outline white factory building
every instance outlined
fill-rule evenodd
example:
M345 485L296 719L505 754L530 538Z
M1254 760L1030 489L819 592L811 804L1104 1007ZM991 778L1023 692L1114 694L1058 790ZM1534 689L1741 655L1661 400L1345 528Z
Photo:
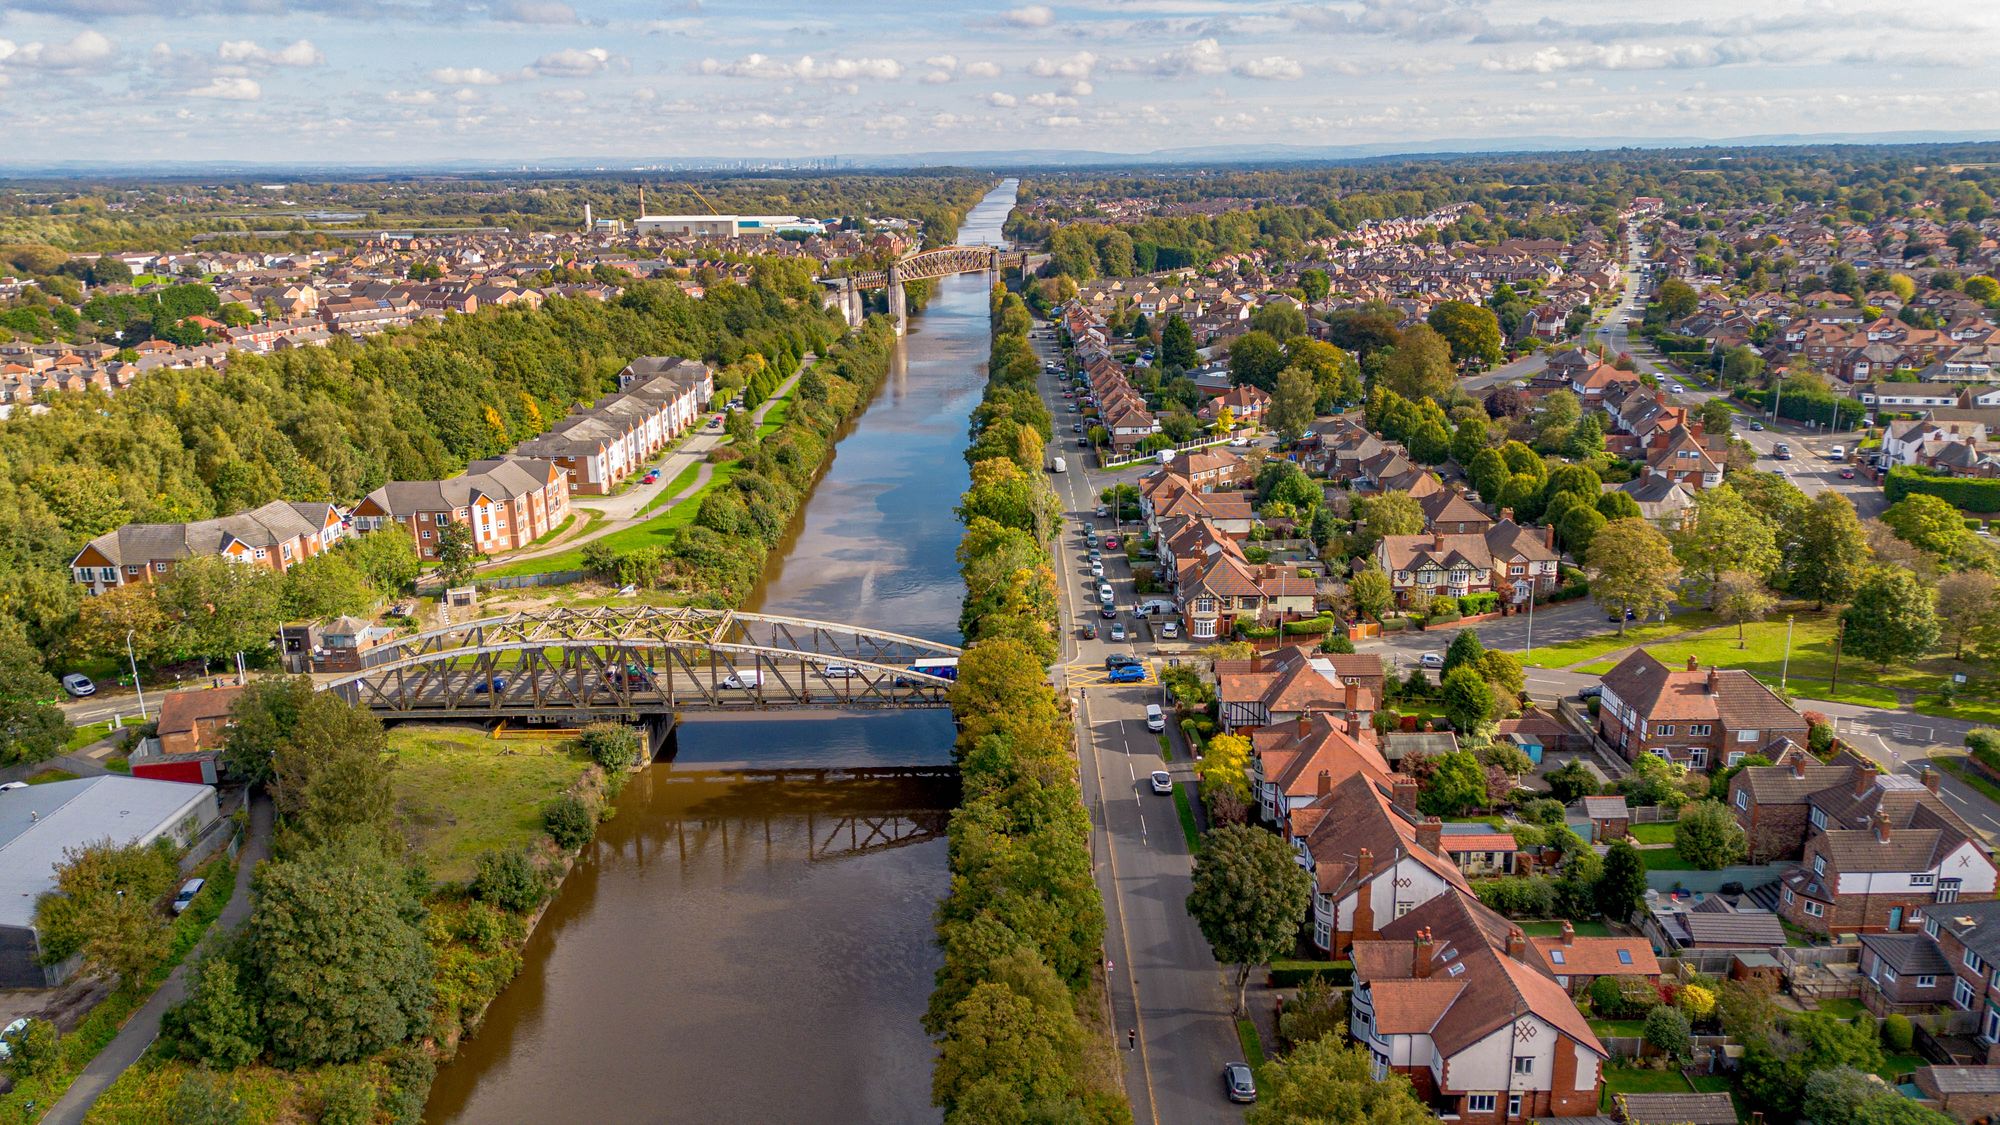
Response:
M634 228L641 235L684 236L721 238L767 235L795 232L822 234L826 230L824 221L795 216L702 214L698 215L642 215L634 221Z

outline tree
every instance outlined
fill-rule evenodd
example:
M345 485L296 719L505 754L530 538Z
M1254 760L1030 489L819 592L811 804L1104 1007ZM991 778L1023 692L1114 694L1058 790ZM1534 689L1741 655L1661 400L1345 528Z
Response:
M1345 993L1331 984L1327 974L1315 973L1306 978L1294 1000L1284 1006L1279 1018L1279 1032L1281 1041L1293 1050L1330 1035L1338 1036L1346 1031L1349 1025L1349 1011Z
M1913 662L1927 652L1938 640L1941 630L1935 614L1936 593L1909 570L1875 566L1866 573L1841 619L1844 649L1884 667L1893 662Z
M1011 981L984 981L974 984L950 1012L933 1071L933 1102L947 1110L947 1121L1031 1121L1055 1116L1048 1108L1075 1093L1084 1035L1069 1007L1067 992L1045 965L1035 964L1040 973L1018 966L1005 974ZM1010 956L1017 965L1033 956L1023 951ZM1043 1107L1044 1112L1030 1115L1032 1107Z
M1246 803L1251 797L1247 770L1251 749L1250 740L1242 736L1219 734L1209 740L1207 751L1196 766L1204 792L1212 787L1227 790Z
M1365 616L1379 621L1393 601L1393 589L1388 577L1373 559L1369 559L1349 582L1349 591L1358 612Z
M165 642L168 623L158 604L153 583L142 582L113 588L100 595L83 599L74 625L69 632L66 648L77 657L111 656L124 657L129 636L135 658L142 661L151 660Z
M1548 785L1553 798L1566 806L1583 797L1596 795L1599 791L1598 776L1580 760L1573 760L1544 774L1543 779Z
M1171 313L1166 320L1161 332L1160 359L1163 367L1177 367L1183 370L1190 370L1198 366L1200 362L1195 340L1191 329L1180 315Z
M1264 332L1277 340L1288 340L1306 335L1307 323L1304 314L1296 305L1284 300L1274 300L1255 309L1251 314L1249 325L1252 330Z
M1727 484L1698 492L1694 517L1683 522L1670 537L1674 553L1684 568L1689 596L1702 598L1708 609L1716 609L1716 583L1725 571L1739 571L1762 577L1774 572L1782 560L1773 526Z
M1574 557L1586 557L1597 535L1610 521L1595 508L1578 505L1564 512L1556 522L1556 527L1561 540Z
M1638 909L1646 890L1645 865L1636 848L1621 840L1612 843L1604 857L1602 872L1594 887L1595 906L1609 921L1625 922Z
M1286 358L1277 340L1267 333L1252 330L1236 338L1229 346L1229 368L1231 384L1255 386L1268 392L1275 389L1279 375L1286 365Z
M307 558L293 565L284 575L282 603L285 617L296 620L317 620L366 612L376 601L379 594L366 575L341 552L327 552Z
M1660 285L1656 294L1654 306L1661 320L1670 321L1678 320L1692 314L1698 308L1699 296L1686 282L1670 277Z
M178 1125L237 1125L245 1119L245 1108L236 1091L233 1077L201 1069L192 1069L184 1074L169 1097L164 1118Z
M1727 807L1718 801L1705 800L1692 803L1682 809L1674 830L1675 847L1682 858L1693 864L1696 869L1714 871L1741 861L1746 853L1746 838L1743 830Z
M1675 1007L1662 1005L1652 1009L1645 1018L1642 1032L1645 1043L1672 1059L1678 1065L1685 1064L1691 1056L1691 1031L1689 1018Z
M390 594L409 586L421 571L421 561L414 538L403 528L398 525L384 527L345 542L340 550L379 592Z
M1475 666L1464 666L1446 673L1443 677L1441 698L1444 715L1452 724L1454 729L1469 737L1478 736L1495 707L1495 692Z
M1444 338L1455 361L1485 367L1498 364L1504 356L1504 337L1496 314L1489 308L1461 301L1444 301L1433 307L1427 318L1428 325Z
M475 858L475 875L470 885L470 892L475 899L515 913L528 913L548 899L555 886L551 873L524 849L490 849Z
M231 658L236 652L261 652L268 644L282 618L283 579L277 572L261 566L239 564L214 555L182 559L156 585L156 599L169 624L169 636L163 650L186 657Z
M1776 603L1776 599L1765 587L1763 580L1757 576L1743 571L1723 571L1717 578L1710 591L1710 601L1720 620L1738 625L1738 648L1745 648L1744 627L1747 622L1761 620Z
M1914 492L1891 505L1882 515L1882 522L1894 530L1898 537L1924 551L1939 557L1950 557L1971 534L1957 509L1940 497Z
M1665 535L1641 518L1612 521L1594 535L1587 557L1588 582L1593 599L1619 617L1619 633L1624 633L1627 612L1644 618L1664 610L1673 602L1674 590L1683 572Z
M1812 498L1801 514L1797 542L1789 568L1791 593L1814 600L1816 608L1848 601L1860 584L1870 556L1866 534L1850 501L1838 492L1829 489Z
M1416 1098L1408 1078L1392 1069L1380 1080L1375 1079L1370 1053L1334 1034L1305 1043L1265 1069L1259 1101L1245 1119L1252 1125L1427 1125L1434 1118Z
M53 701L61 698L61 687L43 668L40 654L28 638L22 625L12 620L0 621L0 766L42 760L64 751L70 728L63 712Z
M1287 367L1277 377L1269 409L1269 422L1281 440L1288 442L1295 441L1310 429L1316 417L1317 389L1309 373L1297 367Z
M250 1064L263 1052L263 1035L255 1003L242 989L237 964L225 954L213 953L204 958L194 972L194 983L186 999L169 1012L165 1022L181 1055L214 1069L229 1070Z
M1484 420L1476 417L1467 417L1461 421L1453 434L1450 450L1452 459L1462 468L1469 467L1476 456L1489 447L1490 427Z
M1440 673L1446 675L1462 665L1472 665L1476 667L1480 659L1487 652L1476 632L1470 628L1461 628L1448 646Z
M1429 777L1423 780L1419 796L1419 810L1428 815L1443 816L1459 816L1486 802L1487 794L1485 771L1475 754L1468 750L1456 750L1435 756L1430 763L1431 771Z
M480 556L468 525L454 519L438 529L436 544L437 573L446 588L462 586L471 579Z
M1881 1096L1898 1097L1872 1075L1851 1067L1836 1067L1812 1073L1806 1078L1801 1105L1802 1114L1816 1125L1855 1125L1863 1105Z
M273 776L273 762L279 747L287 742L296 726L301 712L314 695L311 679L303 676L253 680L232 705L229 724L225 731L222 761L224 771L229 777L251 786L266 783Z
M272 1058L282 1066L297 1066L355 1061L400 1042L424 1027L432 997L431 956L422 928L423 910L402 867L378 842L351 836L335 845L314 848L259 869L255 904L246 926L248 965L261 1005Z
M1483 652L1475 663L1476 668L1482 678L1491 685L1502 703L1519 696L1525 687L1525 673L1518 659L1513 654L1499 650L1488 650Z
M55 888L41 895L34 904L34 922L44 963L57 964L81 953L88 969L101 976L118 976L130 986L164 951L166 922L159 905L178 883L177 851L171 840L163 838L149 845L99 843L67 850L55 868Z
M1571 429L1563 444L1562 449L1563 455L1580 460L1592 459L1604 452L1605 445L1602 423L1597 414L1593 413L1582 417Z
M10 1051L5 1062L6 1071L18 1080L36 1078L48 1073L62 1062L62 1052L59 1032L54 1023L46 1019L29 1018L25 1027L13 1032L5 1038Z
M1436 331L1425 325L1418 325L1406 332L1395 346L1381 354L1377 371L1378 383L1412 401L1429 400L1439 401L1448 398L1456 383L1449 344Z
M1246 984L1252 967L1289 953L1311 901L1311 877L1296 861L1289 845L1275 834L1256 828L1233 825L1210 830L1195 861L1187 908L1198 923L1219 961L1236 964L1237 1016L1244 1014Z
M1424 524L1423 512L1419 503L1406 492L1391 491L1356 499L1352 505L1368 540L1368 549L1385 538L1394 535L1414 535L1422 532Z
M1962 570L1945 575L1938 580L1936 614L1941 624L1943 638L1953 646L1955 659L1963 659L1968 646L1984 657L2000 650L2000 579L1983 570Z

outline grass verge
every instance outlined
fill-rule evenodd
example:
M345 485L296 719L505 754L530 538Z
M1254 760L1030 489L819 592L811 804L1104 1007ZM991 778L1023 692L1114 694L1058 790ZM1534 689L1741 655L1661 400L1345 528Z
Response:
M1263 1069L1267 1061L1259 1033L1253 1020L1246 1018L1236 1020L1238 1039L1244 1062L1248 1064L1257 1075L1261 1083Z
M593 541L621 554L652 546L666 547L672 544L679 530L691 524L699 508L701 499L710 491L728 482L740 469L741 461L713 466L713 473L707 485L652 519L618 530ZM584 545L540 558L524 560L483 573L484 577L502 577L576 570L582 568Z
M1667 639L1714 627L1718 620L1708 611L1688 611L1674 616L1664 622L1636 623L1628 626L1623 636L1614 632L1575 638L1547 645L1538 645L1526 667L1561 668L1602 656L1608 653L1639 645L1654 646Z
M101 721L73 727L65 745L66 752L73 752L91 744L108 735L112 729L110 720Z
M1175 785L1173 793L1173 797L1179 822L1189 849L1191 853L1198 853L1200 849L1199 835L1192 807L1183 786Z
M1641 848L1639 852L1647 870L1697 870L1696 865L1681 855L1675 847L1670 846L1662 848Z
M572 753L565 740L530 738L497 740L477 730L453 727L398 726L389 732L389 745L397 761L393 784L397 806L409 822L412 842L430 863L435 878L445 881L469 879L476 855L489 849L522 847L542 834L541 806L579 777L588 763Z
M702 466L700 461L688 466L679 473L642 508L640 514L647 514L667 503L689 487L697 477Z
M1931 764L1957 778L1991 800L2000 803L2000 786L1995 784L1970 767L1968 760L1963 754L1931 754L1929 760Z
M1163 761L1169 763L1173 762L1175 758L1168 735L1163 732L1157 736Z
M1524 922L1519 924L1525 936L1557 937L1561 935L1563 922L1558 920ZM1574 933L1580 937L1605 937L1612 936L1609 927L1603 922L1574 922L1573 927Z

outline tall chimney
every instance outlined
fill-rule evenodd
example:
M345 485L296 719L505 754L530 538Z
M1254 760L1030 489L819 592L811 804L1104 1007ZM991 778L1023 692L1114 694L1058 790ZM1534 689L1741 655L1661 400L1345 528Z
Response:
M1938 771L1927 765L1923 770L1920 779L1925 788L1934 794L1938 793L1940 782L1940 775Z
M1566 920L1562 924L1561 936L1562 944L1566 946L1574 946L1576 936L1574 928L1570 921Z
M1544 546L1553 551L1555 544L1555 528L1552 522L1544 525Z
M1508 930L1506 951L1509 956L1518 961L1525 961L1526 943L1524 933L1517 925Z
M1322 769L1318 772L1316 780L1316 795L1323 797L1331 793L1332 783L1330 771Z
M1312 721L1309 713L1301 711L1298 718L1298 737L1303 738L1311 734Z
M1420 786L1415 778L1406 774L1396 774L1392 780L1392 800L1395 807L1409 815L1415 815Z
M1694 672L1699 670L1699 665L1697 657L1693 655L1688 655L1686 662L1686 670L1689 672Z
M1858 798L1866 795L1874 785L1878 772L1877 766L1871 761L1856 766L1853 777L1853 795Z
M1431 976L1432 962L1430 933L1428 929L1420 929L1413 938L1412 957L1413 976L1420 980Z
M1888 843L1891 837L1891 826L1889 818L1886 812L1878 812L1875 817L1875 824L1874 829L1875 837L1879 843Z
M1709 671L1706 682L1706 686L1708 693L1712 695L1718 693L1720 680L1719 669L1711 668Z
M1374 859L1371 850L1364 847L1359 850L1356 865L1358 875L1364 880L1374 873Z
M1499 519L1504 522L1511 522L1514 517L1514 510L1510 507L1502 507L1499 511Z
M1432 548L1441 552L1444 548L1445 533L1441 531L1433 531Z
M1359 685L1351 680L1344 684L1344 701L1345 709L1351 718L1359 709Z
M1432 816L1425 818L1416 825L1416 837L1418 846L1434 855L1442 856L1444 854L1441 841L1442 833L1442 822L1440 818Z

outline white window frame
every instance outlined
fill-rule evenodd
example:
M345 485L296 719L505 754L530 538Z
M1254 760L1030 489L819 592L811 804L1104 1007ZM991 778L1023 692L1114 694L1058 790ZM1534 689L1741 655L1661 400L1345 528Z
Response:
M1825 857L1822 855L1815 855L1813 861L1812 868L1815 875L1823 875L1825 870Z
M1804 913L1808 916L1817 918L1824 916L1824 909L1823 905L1816 901L1808 899L1804 904Z
M1976 992L1963 978L1955 978L1955 985L1953 995L1953 1003L1962 1010L1970 1011L1973 1003L1976 999Z
M1935 874L1927 872L1911 873L1909 879L1912 887L1933 887L1935 882Z
M1735 804L1738 809L1746 811L1749 809L1749 801L1747 788L1737 790ZM1732 761L1731 765L1737 764ZM1733 758L1738 755L1732 755Z
M1983 973L1985 966L1983 958L1968 947L1963 950L1962 957L1963 964L1977 973Z
M1467 1094L1467 1113L1492 1113L1496 1106L1497 1098L1495 1094L1488 1093L1484 1094Z
M1513 1061L1513 1074L1522 1076L1534 1074L1534 1058L1530 1056L1514 1056Z
M1927 974L1925 975L1920 975L1915 978L1915 987L1922 989L1930 989L1936 987L1936 976Z

